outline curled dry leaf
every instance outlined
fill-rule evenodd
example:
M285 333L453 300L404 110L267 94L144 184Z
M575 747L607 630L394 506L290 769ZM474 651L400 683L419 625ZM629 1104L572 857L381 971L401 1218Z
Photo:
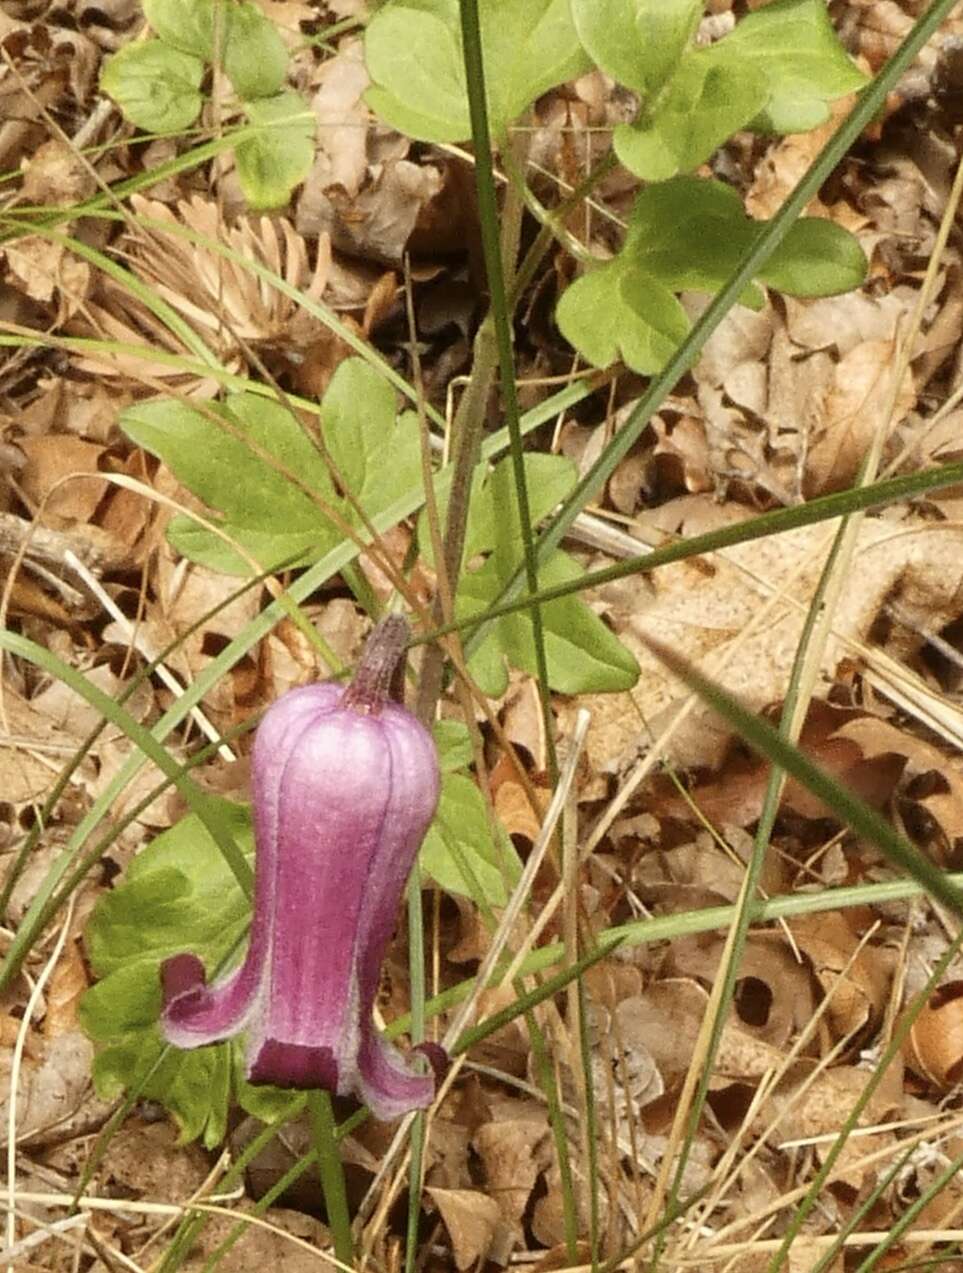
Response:
M827 912L820 915L798 917L791 924L793 938L810 960L816 977L828 999L827 1016L835 1039L853 1036L879 1020L885 1007L890 986L892 961L889 952L877 946L865 944L860 947L859 939L848 921L848 913Z
M842 734L840 726L853 719L856 713L818 700L812 701L798 741L799 748L840 784L877 808L889 803L906 763L905 755L894 750L867 755L857 741ZM743 828L758 820L769 779L769 766L762 759L736 746L720 765L718 771L692 787L687 795L696 809L716 826L731 823ZM786 781L781 808L808 819L834 818L830 808L795 779ZM674 783L666 782L656 784L651 811L691 820L692 815ZM776 892L778 880L763 881L763 887Z
M53 325L58 326L71 317L84 305L90 290L92 277L89 265L76 257L63 245L35 235L27 235L8 245L3 251L7 268L6 281L33 300L48 304L56 298L56 314Z
M952 861L963 845L963 778L958 757L946 754L931 743L876 717L864 716L845 722L838 731L839 736L856 741L868 757L887 752L902 754L906 759L906 779L900 789L901 805L909 821L907 809L917 804L932 821L940 833L942 844L933 847L945 862Z
M919 1012L912 1026L904 1048L906 1062L932 1084L943 1090L953 1087L963 1075L963 982L953 981L938 988Z
M338 250L368 260L378 260L390 265L400 265L408 241L423 212L443 191L444 177L436 165L414 163L406 158L410 142L381 128L371 129L363 95L369 84L360 40L345 41L335 56L325 61L317 74L318 87L312 103L318 122L318 153L298 201L296 224L299 232L308 236L327 235Z
M472 1143L484 1166L486 1191L498 1204L505 1222L518 1240L522 1238L522 1221L540 1172L548 1166L552 1156L550 1151L546 1153L549 1131L546 1116L537 1106L533 1106L534 1117L501 1120L484 1124L475 1133Z

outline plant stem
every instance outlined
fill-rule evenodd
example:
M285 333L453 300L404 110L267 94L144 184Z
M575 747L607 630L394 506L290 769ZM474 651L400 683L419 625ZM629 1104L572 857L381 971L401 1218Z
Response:
M353 1241L347 1201L343 1164L339 1153L331 1098L328 1092L318 1090L308 1094L308 1109L319 1165L319 1171L329 1225L333 1238L336 1257L345 1265L351 1267L353 1263Z

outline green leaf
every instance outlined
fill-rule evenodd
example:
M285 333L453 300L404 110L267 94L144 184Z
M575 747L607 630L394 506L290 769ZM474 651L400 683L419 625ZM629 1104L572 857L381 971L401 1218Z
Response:
M620 359L642 374L653 374L661 368L688 333L689 320L674 294L652 275L633 265L624 252L613 260L590 270L566 289L557 305L556 320L561 333L590 363L602 369Z
M230 19L224 50L223 67L240 98L247 100L273 96L281 90L287 73L288 55L284 43L277 29L256 4L248 0L229 9Z
M535 523L548 515L573 487L576 473L571 462L563 457L537 452L524 454L523 461L529 497L531 520ZM462 559L467 562L479 554L491 550L496 540L496 527L506 511L496 505L490 475L480 468L473 477ZM428 524L427 513L423 510L418 519L418 540L422 558L429 565L435 565ZM438 501L439 516L443 526L447 516L449 491L445 490Z
M85 935L93 973L102 978L125 969L138 959L161 960L181 949L193 949L213 963L227 955L243 933L250 909L214 840L197 816L193 813L162 834L129 864L123 884L100 897ZM227 801L212 797L210 807L247 858L253 859L253 838L248 811Z
M702 0L571 0L572 12L580 41L597 65L616 80L643 95L654 93L672 76L697 27L703 11Z
M429 141L454 142L467 140L471 134L462 50L458 0L389 0L368 23L365 39L365 59L373 84L366 97L370 107L389 124L410 136ZM498 143L510 125L543 92L582 73L590 65L578 41L567 0L480 0L479 6L491 133Z
M464 554L465 564L456 594L455 608L458 618L476 614L488 605L517 567L521 554L521 530L514 490L511 458L506 456L488 475L476 474L471 493ZM566 693L623 689L633 684L639 671L632 656L582 601L575 597L543 607L550 686ZM529 615L498 622L469 663L473 675L485 692L498 697L507 687L506 660L522 670L537 674ZM542 453L526 453L523 458L532 525L544 519L568 494L576 481L575 467L565 458ZM557 553L540 572L539 580L569 578L580 570L569 558ZM432 561L426 514L422 513L417 526L422 557ZM488 553L484 564L471 569L472 560ZM442 499L440 509L443 521L448 502Z
M768 78L770 95L766 107L753 126L782 133L807 131L821 125L829 116L828 103L863 86L868 79L855 65L839 42L829 17L825 0L776 0L744 18L721 43L729 53L738 54L740 62L748 68L757 68Z
M339 542L342 534L322 513L312 495L336 507L347 521L357 523L356 515L334 490L325 461L302 427L277 401L244 393L231 396L224 405L211 405L205 414L178 401L162 399L137 404L121 414L121 425L132 440L159 457L194 494L221 514L220 526L267 570L288 562L302 564L315 560ZM393 391L361 359L348 359L338 368L322 404L321 431L335 464L369 516L376 516L394 500L399 484L414 485L420 472L417 420L408 412L395 419ZM225 573L249 574L250 566L219 537L189 517L175 517L167 534L181 554Z
M360 358L349 358L340 364L323 399L320 417L321 429L331 458L336 467L339 481L352 491L370 517L376 516L396 501L399 491L419 485L422 475L417 416L413 411L396 414L396 393L380 374ZM362 521L345 504L344 513L347 520L360 529Z
M503 906L521 871L521 865L513 845L498 822L492 827L484 798L473 780L461 774L447 773L443 779L437 814L420 851L421 869L447 892L472 897L491 906Z
M142 0L143 12L150 26L163 41L174 48L208 62L212 61L215 24L215 12L213 0ZM227 6L221 5L222 22L226 22Z
M440 769L444 773L468 767L472 764L473 755L470 735L468 729L462 722L454 720L439 720L433 725L432 732L437 750Z
M722 182L681 175L673 180L646 188L637 197L630 216L623 252L635 267L651 275L672 292L684 290L715 291L724 284L762 224L750 220L736 191ZM743 302L758 306L764 298L756 288L741 297Z
M579 597L571 596L542 605L542 613L549 682L553 689L566 694L624 691L634 686L640 670L634 657L595 613ZM525 611L496 619L493 631L468 662L469 670L481 689L495 698L504 693L508 685L506 662L534 676L538 672L531 620ZM459 618L480 613L499 596L509 574L493 555L479 571L466 572L455 609ZM555 552L538 571L539 588L549 588L579 577L584 570L566 553Z
M160 40L155 39L127 45L105 61L100 81L102 90L117 102L127 118L138 127L150 132L176 132L190 127L198 116L203 101L199 90L205 68L200 59L172 47Z
M239 181L247 203L254 209L272 209L286 205L295 186L306 178L314 159L316 123L315 116L304 100L296 92L286 91L273 96L246 102L248 120L257 130L236 145L235 156Z
M765 75L755 66L727 56L726 42L688 53L682 59L666 87L651 106L643 110L637 123L618 125L613 136L614 149L623 164L646 181L663 181L680 172L689 172L708 159L723 142L758 115L769 99L769 84Z
M723 286L766 225L747 217L737 192L720 182L681 175L667 182L647 186L636 198L622 251L615 259L590 271L563 294L555 314L562 334L593 364L604 368L621 356L628 365L646 375L660 370L686 332L688 324L674 294L685 289L713 293ZM839 293L859 285L866 277L867 261L858 242L848 231L823 218L805 218L795 223L760 275L762 281L791 295L812 296ZM763 299L760 289L754 284L740 298L743 304L759 307Z
M723 286L755 239L764 232L766 222L749 219L735 190L721 182L681 176L672 181L642 190L633 207L623 253L673 291L694 290L713 292ZM849 232L824 218L803 218L796 221L759 276L768 284L792 295L812 296L832 294L860 285L866 276L867 261L856 239ZM743 303L758 305L763 298L754 287L741 297Z
M814 217L797 220L759 277L769 286L793 296L810 297L833 295L859 287L865 281L868 267L867 259L857 239L844 228L827 219Z
M198 953L210 974L237 953L250 915L249 906L210 834L193 814L155 839L129 866L124 882L97 902L85 934L92 969L101 979L84 995L80 1008L81 1025L100 1047L93 1070L98 1093L110 1099L142 1080L160 1059L165 1046L157 1025L161 1009L159 966L167 956L186 950ZM221 1143L225 1134L230 1075L230 1046L226 1044L187 1052L171 1049L143 1088L144 1096L161 1101L176 1117L184 1140L202 1135L209 1148ZM212 809L249 858L253 853L253 839L246 809L212 797Z

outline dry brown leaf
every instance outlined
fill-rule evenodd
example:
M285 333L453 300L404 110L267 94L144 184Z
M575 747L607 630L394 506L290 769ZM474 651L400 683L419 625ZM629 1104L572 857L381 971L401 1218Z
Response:
M947 860L951 859L963 844L963 774L958 757L947 755L931 743L876 717L865 716L849 721L840 727L838 734L859 743L868 757L884 752L899 753L906 757L909 782L904 783L901 795L921 807L935 823L943 837L942 853Z
M501 1209L495 1200L478 1191L465 1189L454 1190L431 1188L425 1190L438 1207L451 1239L455 1266L460 1271L468 1268L478 1261L488 1259L494 1248L500 1247L506 1236Z
M783 1046L809 1021L815 1006L808 970L800 965L782 933L762 931L749 934L738 971L734 1003L739 1025L742 1030L774 1046ZM678 976L698 977L709 986L715 981L725 940L714 933L702 936L682 938L673 942L666 958L666 967Z
M21 1067L17 1095L17 1140L37 1140L53 1129L67 1122L78 1110L87 1097L92 1097L91 1070L94 1054L93 1045L83 1032L75 1028L59 1034L47 1042L40 1064L25 1059ZM0 1124L5 1131L8 1121L12 1055L0 1055Z
M539 1149L546 1144L549 1133L547 1118L541 1109L533 1104L533 1117L501 1120L484 1124L475 1132L472 1143L484 1166L486 1191L499 1205L503 1218L518 1239L522 1239L522 1220L540 1172L549 1162Z
M645 1079L650 1061L667 1088L679 1081L688 1068L708 998L707 992L694 979L683 977L668 977L652 983L641 994L621 1000L613 1011L610 1035L599 1044L603 1059L619 1057L619 1061L614 1070L617 1081L621 1082L624 1073L630 1080L630 1094L641 1105L661 1094L657 1084Z
M859 939L844 913L829 912L819 915L798 917L791 922L793 938L810 960L817 979L828 997L827 1017L833 1028L834 1038L850 1036L879 1020L886 1005L891 977L891 960L883 949L866 944L859 950Z
M910 1066L938 1088L947 1090L955 1085L963 1074L963 982L955 981L940 986L930 997L915 1019L904 1047L904 1057Z
M824 124L810 131L791 134L781 138L772 146L756 169L752 185L746 196L745 207L750 216L760 220L768 219L775 215L816 157L831 138L850 111L856 96L851 94L832 103L829 118ZM809 214L826 212L823 206L817 198L809 206Z
M835 371L834 382L827 395L819 425L813 434L806 459L807 494L812 495L840 489L852 483L881 424L885 424L891 398L898 352L893 341L870 341L858 345L842 358ZM897 422L911 410L917 399L912 373L907 368L895 400L892 421Z
M571 728L577 705L593 712L587 747L588 760L595 772L608 773L620 768L667 725L685 691L635 634L660 640L715 678L753 712L781 701L804 622L804 613L821 572L834 532L825 526L814 526L730 548L706 560L689 560L662 567L642 583L635 579L604 586L599 595L614 629L638 658L641 677L629 695L587 695L558 707L562 730ZM894 590L898 588L906 621L926 631L939 630L959 615L963 578L963 530L907 517L902 523L869 518L860 525L851 573L835 615L834 633L864 641ZM690 536L741 520L750 513L746 508L693 495L672 502L646 517L649 529ZM698 705L667 747L666 756L683 767L718 766L728 745L729 731L708 709ZM733 655L729 648L776 592L787 587L792 576L791 599L778 601ZM841 658L852 656L849 647L836 637L828 642L821 673L830 681ZM889 652L906 657L923 642L907 628L892 633Z
M78 1027L77 1007L80 999L90 985L87 970L78 941L68 939L61 957L51 976L46 995L46 1012L43 1024L44 1037L49 1040L71 1031L76 1031Z
M70 253L63 245L35 235L27 235L8 245L3 251L10 274L9 281L33 300L47 303L57 298L56 325L60 324L77 312L87 298L91 285L92 275L90 266Z
M48 434L43 436L22 438L19 444L27 459L21 477L24 489L33 502L43 506L43 514L84 522L91 519L107 488L107 484L101 479L73 475L96 472L104 451L103 447L70 435Z
M21 193L26 203L64 207L83 201L92 195L96 188L96 179L90 167L70 144L60 139L54 138L44 143L31 157L24 172Z

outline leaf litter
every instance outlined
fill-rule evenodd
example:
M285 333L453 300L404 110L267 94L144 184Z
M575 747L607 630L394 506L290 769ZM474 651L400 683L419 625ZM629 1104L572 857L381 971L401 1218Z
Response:
M439 409L473 323L480 283L469 173L460 154L412 142L372 119L362 99L368 79L351 30L328 49L302 41L318 19L313 5L263 2L292 51L292 75L320 123L315 166L283 215L245 215L229 162L167 177L129 199L126 226L76 220L65 231L119 263L147 290L139 296L66 245L33 233L6 244L0 263L2 321L55 338L46 349L11 353L0 370L2 555L7 620L116 698L155 653L188 686L264 606L265 593L182 557L164 536L171 508L198 505L171 470L120 432L119 412L164 392L211 400L221 379L171 358L206 350L231 374L318 396L349 350L292 299L198 238L212 238L320 302L407 372L401 269L409 251L417 314L431 294L466 297L418 334L428 382ZM883 457L919 466L960 456L957 349L961 267L952 237L900 386L893 380L955 166L952 52L962 26L955 16L901 84L881 118L806 211L854 231L871 261L864 287L831 299L770 298L760 312L736 307L609 483L598 510L644 548L851 485L884 406L897 402ZM776 711L828 546L826 528L814 526L602 587L591 606L637 657L642 676L629 694L556 694L554 708L563 737L586 705L593 717L575 788L583 826L609 822L581 869L574 901L587 931L734 902L759 811L766 771L699 705L676 725L686 695L639 641L649 633L670 642L758 712ZM922 903L888 903L805 916L751 933L682 1188L712 1202L669 1251L678 1266L761 1268L905 1008L949 940L942 915ZM950 743L870 677L884 654L905 667L958 718L960 595L959 492L948 491L865 521L801 740L806 753L899 821L939 864L958 869L963 843L963 769ZM605 1254L619 1254L636 1236L670 1143L669 1129L723 949L711 932L617 951L584 977L597 1128L597 1188L584 1175L584 1069L572 1018L560 999L535 1012L555 1056L582 1220L597 1206ZM425 1150L425 1267L568 1267L562 1182L526 1025L513 1021L478 1046L433 1120ZM18 1190L68 1198L113 1107L91 1084L94 1048L77 1023L77 1000L93 979L83 930L98 897L117 891L117 873L185 809L167 793L120 825L160 779L147 769L111 804L119 838L77 895L73 925L32 1020L22 1019L30 985L55 947L49 936L5 995L0 1021L0 1111L8 1112L17 1037L25 1038L17 1079ZM145 154L96 103L101 58L137 35L140 6L114 0L99 6L11 4L0 17L5 64L0 159L24 203L69 208L109 181L145 172ZM838 1161L789 1266L808 1269L878 1184L869 1229L885 1230L918 1198L959 1142L958 1082L963 1071L963 970L957 961L926 1005ZM90 745L52 813L41 807L67 756L83 743L98 714L49 676L5 656L0 745L4 866L11 870L22 833L43 818L43 833L8 903L6 922L16 928L66 842L136 749L113 725ZM140 1102L111 1141L87 1191L111 1203L90 1212L82 1267L149 1262L178 1206L216 1184L219 1169L149 1101ZM877 851L839 828L823 805L790 783L761 881L768 896L886 880L892 873ZM541 98L532 123L539 198L575 182L612 130L632 115L623 91L594 71ZM484 727L482 793L524 861L538 835L547 795L545 740L530 677L513 669L495 706L537 792L536 806ZM202 707L222 732L242 725L288 687L329 673L316 651L287 619L203 695ZM823 129L766 141L741 133L713 160L758 220L771 216L847 109L845 100ZM316 1267L326 1237L313 1189L269 1212L271 1231L251 1225L219 1267ZM427 893L437 990L473 971L491 939L484 913L463 891ZM560 252L527 297L517 343L522 386L571 372L571 354L546 319L547 304L572 266ZM538 442L587 465L639 396L639 378L626 372ZM919 5L835 3L831 12L851 51L874 71L907 32ZM344 663L357 657L366 622L338 579L307 603L304 615ZM600 184L577 229L594 251L613 253L635 184L618 172ZM371 1127L345 1149L356 1208L388 1146ZM384 972L383 1013L390 1019L411 1003L401 938ZM199 775L208 790L244 799L244 740L239 766L211 759ZM65 543L91 567L127 620L112 619L65 565ZM919 1225L959 1230L960 1190L953 1185L925 1206ZM173 693L150 677L126 704L137 720L154 723ZM201 1268L232 1227L224 1214L208 1222L182 1267ZM533 882L533 921L559 881L550 859ZM393 1214L371 1238L388 1268L401 1230ZM641 758L653 770L612 817L606 812ZM144 298L161 297L187 325L173 335ZM48 1241L35 1268L66 1268L75 1257ZM286 1170L275 1162L247 1187L256 1198ZM505 989L482 994L482 1017L514 1001ZM585 566L604 564L598 551L574 539L568 546ZM362 17L361 3L328 3L333 19ZM77 151L109 136L117 145L82 163ZM549 912L539 942L560 938L562 918ZM64 1213L50 1202L24 1204L48 1223ZM711 5L720 36L732 17L725 1ZM905 1242L903 1258L926 1253L937 1238ZM170 749L184 759L198 746L187 732ZM175 157L178 144L156 141L152 161ZM252 1214L252 1198L229 1198L235 1215ZM116 342L111 351L70 342L76 337ZM886 1185L885 1172L915 1144L900 1173ZM704 301L682 296L691 318Z

